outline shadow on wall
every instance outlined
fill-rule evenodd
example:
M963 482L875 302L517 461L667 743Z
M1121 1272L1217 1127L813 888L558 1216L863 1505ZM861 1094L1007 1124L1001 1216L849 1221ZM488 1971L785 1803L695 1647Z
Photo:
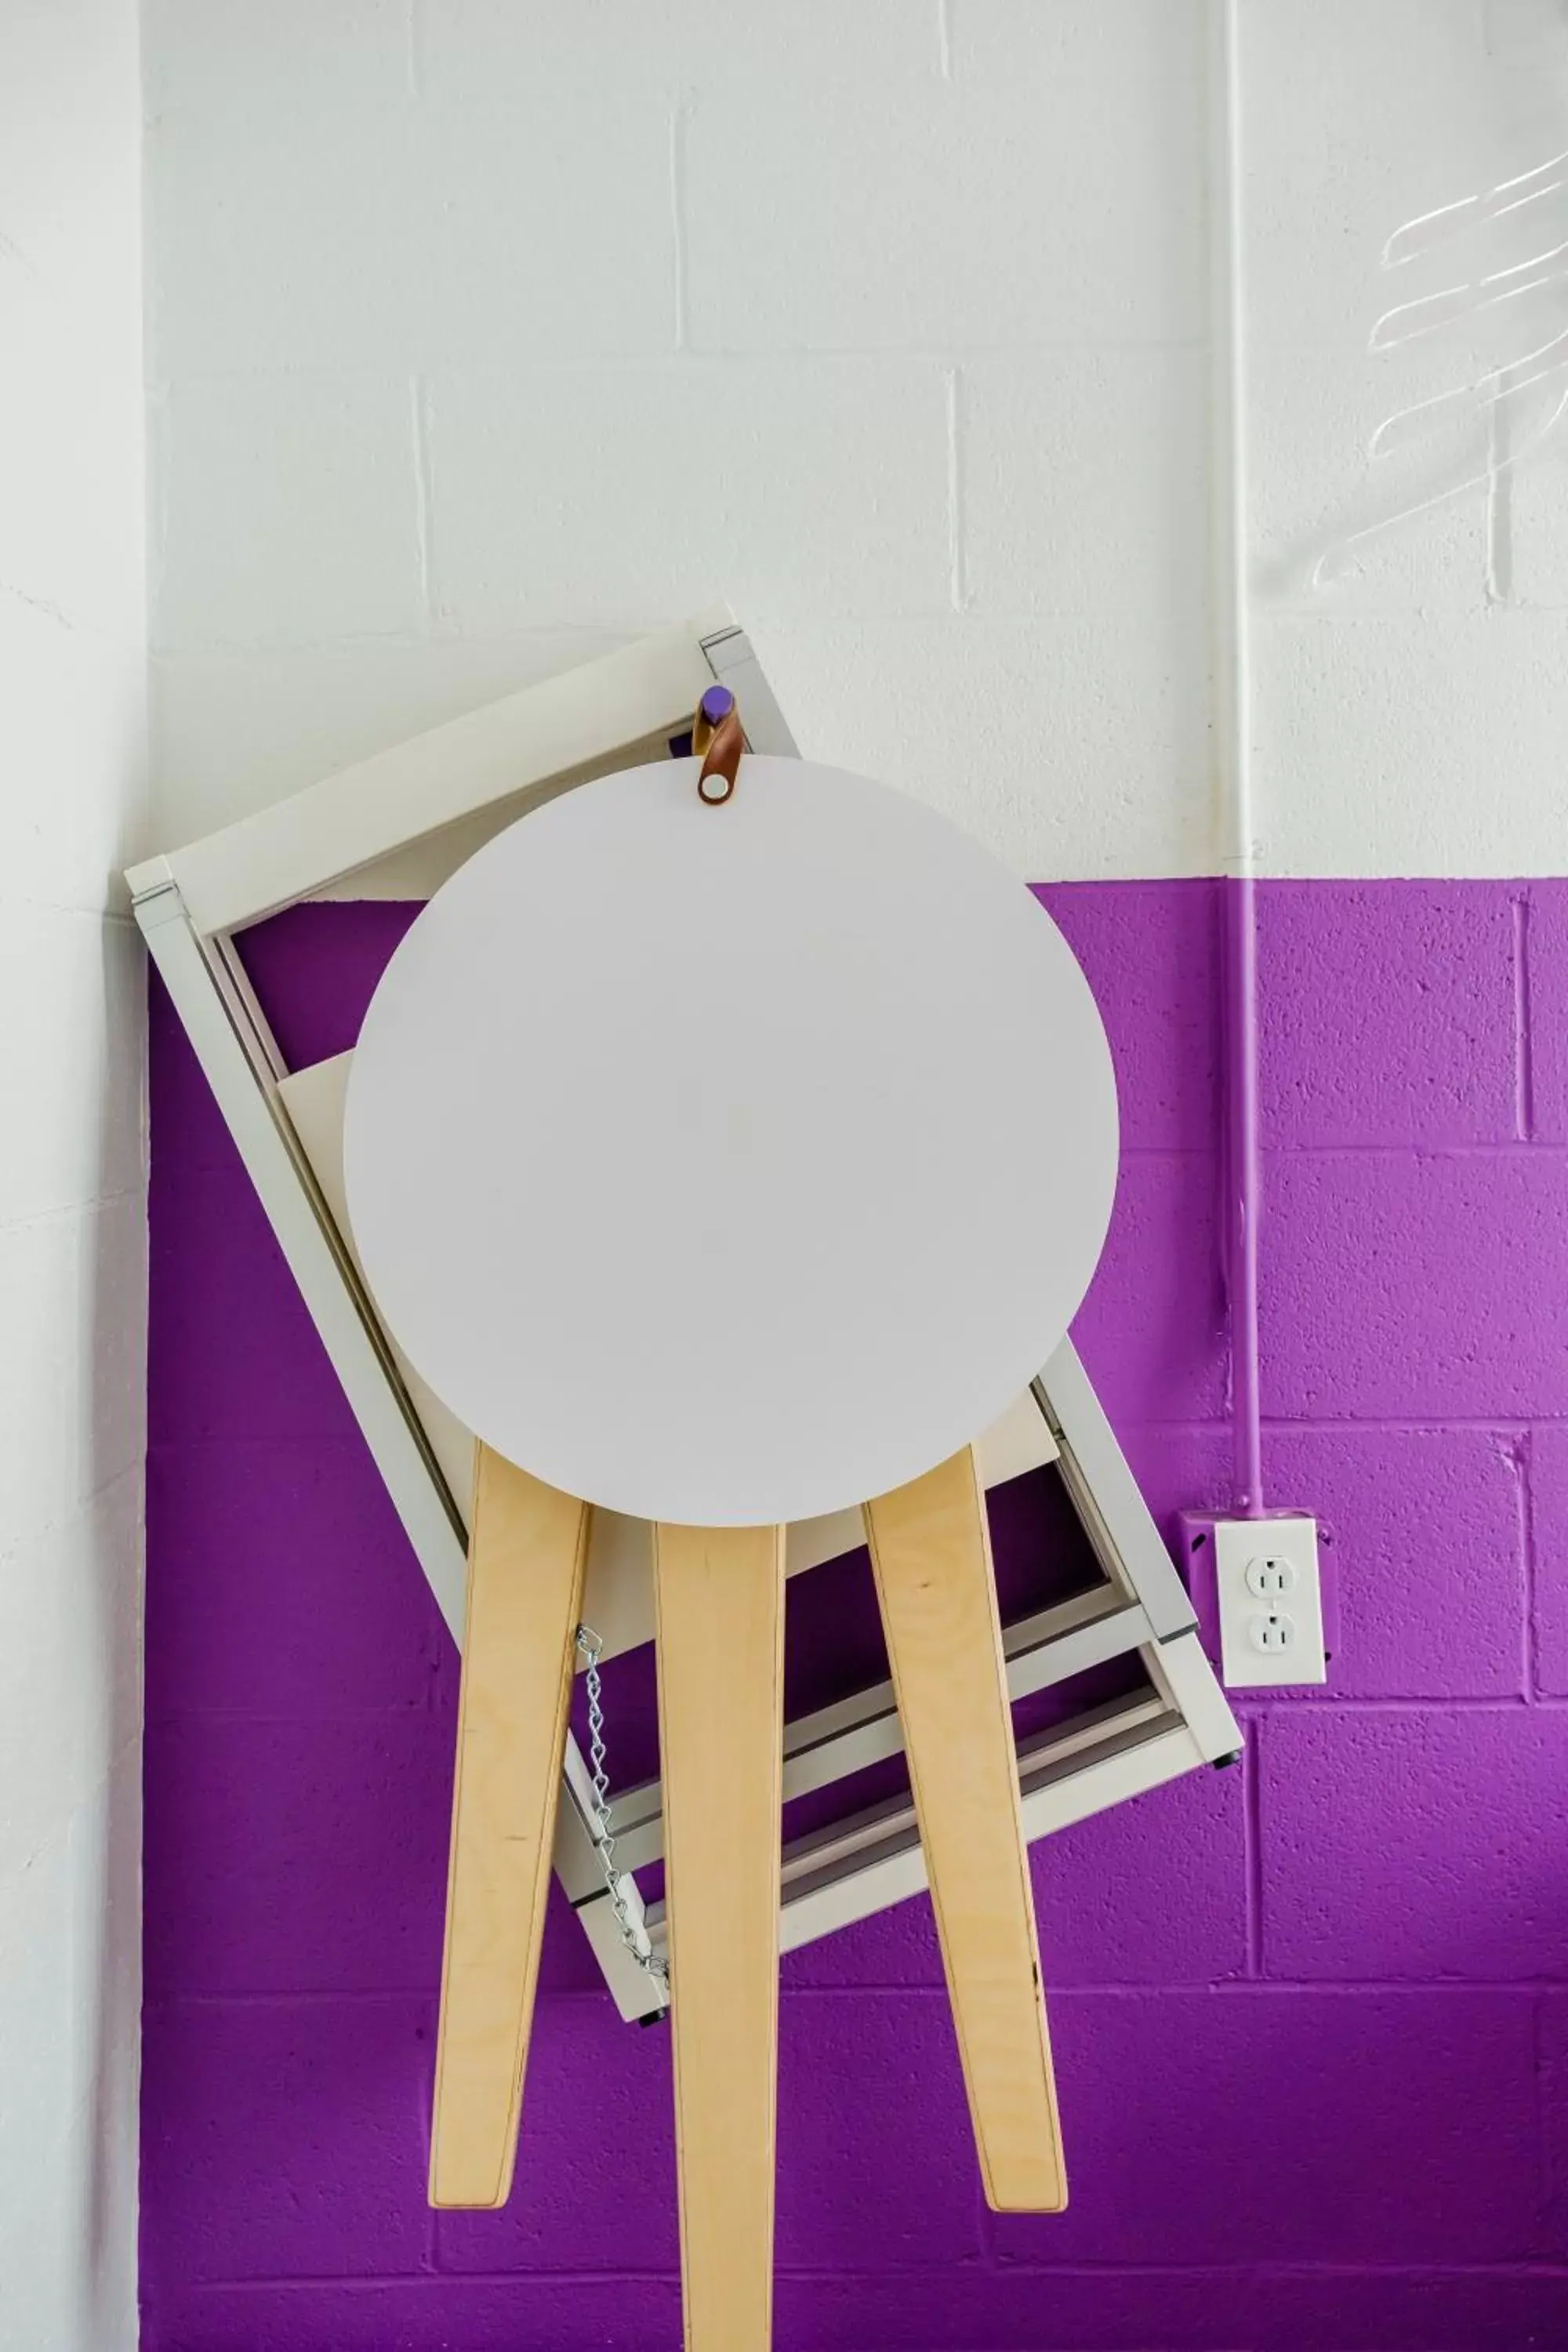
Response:
M147 1256L145 1191L145 970L140 938L124 917L102 925L101 980L110 1051L104 1084L98 1201L81 1255L80 1344L89 1382L81 1491L92 1500L89 1637L72 1645L72 1669L87 1685L86 1711L102 1743L92 1763L97 1792L71 1821L72 1883L95 1896L78 1920L72 1961L84 2013L87 2157L84 2212L73 2252L82 2346L115 2347L135 2297L136 2194L142 2009L142 1673ZM139 745L127 772L139 772L144 752Z

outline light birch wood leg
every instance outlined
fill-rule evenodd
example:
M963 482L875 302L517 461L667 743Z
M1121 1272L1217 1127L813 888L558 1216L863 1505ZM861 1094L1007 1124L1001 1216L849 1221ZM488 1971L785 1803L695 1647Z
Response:
M442 2208L498 2208L505 2202L512 2184L526 2055L535 1993L587 1547L589 1507L543 1484L482 1444L477 1448L431 2152L429 2202Z
M1048 2037L984 1494L969 1448L924 1476L866 1506L866 1524L985 2195L994 2210L1056 2211L1067 2203L1066 2177Z
M655 1538L657 1643L686 2352L768 2352L772 2316L782 1790L784 1529L707 1529L659 1525Z

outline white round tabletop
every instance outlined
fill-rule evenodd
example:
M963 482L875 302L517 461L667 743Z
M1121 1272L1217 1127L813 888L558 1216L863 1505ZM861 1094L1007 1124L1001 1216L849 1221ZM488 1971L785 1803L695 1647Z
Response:
M577 786L493 838L436 894L398 948L373 1000L353 1059L346 1112L345 1181L353 1237L376 1304L405 1355L456 1414L492 1448L559 1488L624 1514L699 1526L784 1523L859 1504L918 1475L984 1431L1045 1364L1082 1298L1103 1242L1116 1179L1118 1119L1110 1053L1090 990L1059 931L1020 881L942 817L891 788L804 761L746 754L731 801L703 805L694 759L662 761Z

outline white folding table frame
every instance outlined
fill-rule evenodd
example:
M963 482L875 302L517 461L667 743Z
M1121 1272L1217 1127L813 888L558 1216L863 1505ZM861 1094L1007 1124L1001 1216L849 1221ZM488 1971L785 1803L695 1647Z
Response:
M356 1268L352 1248L288 1106L289 1071L234 944L244 929L309 898L423 898L491 835L544 800L594 776L668 753L715 679L735 690L751 749L792 755L796 748L745 633L720 609L472 712L348 768L268 809L128 872L136 919L454 1640L462 1641L467 1538L462 1507ZM1016 1700L1136 1652L1144 1679L1131 1694L1085 1708L1018 1746L1025 1830L1030 1842L1198 1767L1232 1761L1241 1748L1237 1724L1199 1642L1194 1612L1072 1345L1065 1341L1031 1386L1023 1461L1053 1464L1101 1571L1094 1586L1005 1628L1009 1685ZM794 1949L909 1897L927 1884L912 1804L905 1793L784 1844L782 1948ZM625 1947L607 1892L591 1783L582 1753L569 1737L554 1863L623 2017L647 2020L663 2010L664 1990ZM785 1727L785 1803L901 1752L892 1687L885 1681ZM663 1853L658 1782L616 1795L616 1853L624 1900L658 1953L664 1942L661 1906L644 1906L636 1875Z

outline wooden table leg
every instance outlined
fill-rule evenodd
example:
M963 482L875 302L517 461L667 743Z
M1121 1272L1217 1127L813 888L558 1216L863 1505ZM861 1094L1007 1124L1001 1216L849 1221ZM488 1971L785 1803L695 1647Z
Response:
M865 1507L866 1524L985 2195L997 2211L1057 2211L1067 2203L1066 2176L1048 2038L984 1500L971 1448L925 1475Z
M768 2352L772 2315L782 1792L784 1529L710 1529L659 1525L655 1537L657 1645L686 2352Z
M477 1450L430 2165L429 2202L442 2208L498 2208L508 2200L514 2170L523 2074L535 1993L587 1547L589 1507L542 1483L481 1444Z

